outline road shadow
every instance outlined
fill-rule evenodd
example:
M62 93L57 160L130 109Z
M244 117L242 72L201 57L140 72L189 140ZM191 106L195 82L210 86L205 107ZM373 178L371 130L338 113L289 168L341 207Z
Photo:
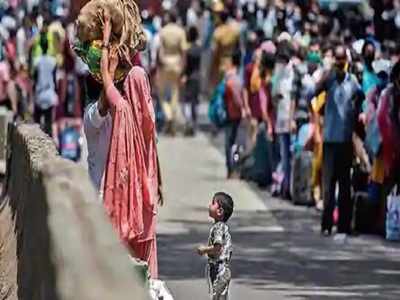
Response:
M289 202L273 198L265 191L250 183L248 185L268 207L268 211L237 211L229 222L234 246L232 269L235 284L248 286L261 291L265 291L266 295L279 293L289 299L316 299L320 300L341 299L400 299L400 245L388 242L377 236L361 236L349 238L346 243L340 244L329 238L321 237L319 233L320 215L314 208L294 206ZM195 248L202 243L206 243L210 225L206 218L207 213L205 208L196 207L190 211L177 213L175 218L164 220L163 224L170 224L172 228L180 228L176 231L158 235L159 266L162 279L167 281L176 280L190 280L203 279L206 260L196 255ZM219 136L210 137L211 144L223 153L223 144ZM183 214L191 215L192 212L204 214L204 221L188 220Z
M378 238L364 236L351 238L344 244L338 244L331 238L323 238L317 232L314 218L310 212L302 211L273 210L271 215L264 212L239 212L230 220L234 250L232 269L236 284L243 284L261 290L278 292L294 298L304 297L306 299L400 299L400 245L386 242ZM196 246L207 241L210 222L192 221L177 218L165 221L169 223L178 223L183 225L185 232L169 234L162 234L158 236L161 277L166 280L204 279L205 259L198 256L195 252ZM280 219L279 225L283 225L284 231L271 225L275 216Z

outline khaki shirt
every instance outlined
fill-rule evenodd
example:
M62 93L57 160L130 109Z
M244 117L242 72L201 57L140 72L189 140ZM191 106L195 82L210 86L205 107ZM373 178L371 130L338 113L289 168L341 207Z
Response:
M239 25L234 22L231 22L226 24L221 25L216 28L213 35L213 58L212 71L211 75L215 76L216 75L220 76L225 70L227 61L232 55L234 51L238 45L240 36L240 29Z
M184 59L184 54L187 49L186 33L182 27L174 23L170 23L161 29L160 34L160 49L159 56L161 67L164 71L172 72L181 73L183 69Z

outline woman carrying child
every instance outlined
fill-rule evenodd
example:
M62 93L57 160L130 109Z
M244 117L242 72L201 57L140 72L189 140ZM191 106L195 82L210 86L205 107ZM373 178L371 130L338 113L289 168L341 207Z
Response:
M104 205L114 227L119 234L120 238L130 251L133 256L145 261L149 264L150 275L154 279L158 277L156 238L155 230L156 226L157 203L162 199L160 188L161 182L160 178L156 145L155 117L148 78L144 70L139 67L133 67L125 78L122 86L117 88L113 81L119 61L117 47L110 46L111 26L110 17L104 13L104 23L101 68L101 72L106 98L106 104L112 116L112 129L108 159L106 167L104 185Z

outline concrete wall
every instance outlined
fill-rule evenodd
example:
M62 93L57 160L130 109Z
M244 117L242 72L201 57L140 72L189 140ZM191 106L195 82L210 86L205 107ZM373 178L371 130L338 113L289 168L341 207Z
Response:
M121 246L103 211L102 205L97 200L86 171L78 165L60 158L52 141L35 125L21 125L9 129L9 148L11 154L8 159L5 190L7 194L3 200L3 206L9 206L11 218L15 223L17 278L16 288L19 299L27 300L46 299L52 300L63 299L108 299L147 299L143 280L136 272L125 249Z
M7 109L4 107L0 107L0 174L4 174L5 173L6 163L5 164L6 154L7 134L8 123L12 121L12 112Z

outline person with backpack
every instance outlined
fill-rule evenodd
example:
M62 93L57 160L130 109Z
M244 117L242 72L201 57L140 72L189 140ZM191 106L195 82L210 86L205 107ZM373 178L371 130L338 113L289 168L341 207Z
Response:
M235 51L234 53L228 61L226 66L225 81L225 92L224 97L227 116L225 127L225 149L227 173L227 179L234 177L234 173L232 168L231 151L233 145L234 145L241 119L245 117L249 114L243 95L243 87L239 73L239 69L241 61L241 55L240 51Z
M47 53L48 47L48 40L42 37L41 44L42 54L37 59L34 65L34 80L35 84L34 89L35 93L34 102L34 121L40 124L44 131L51 136L53 136L54 107L58 104L58 96L56 92L56 76L57 64L55 58L51 56Z

